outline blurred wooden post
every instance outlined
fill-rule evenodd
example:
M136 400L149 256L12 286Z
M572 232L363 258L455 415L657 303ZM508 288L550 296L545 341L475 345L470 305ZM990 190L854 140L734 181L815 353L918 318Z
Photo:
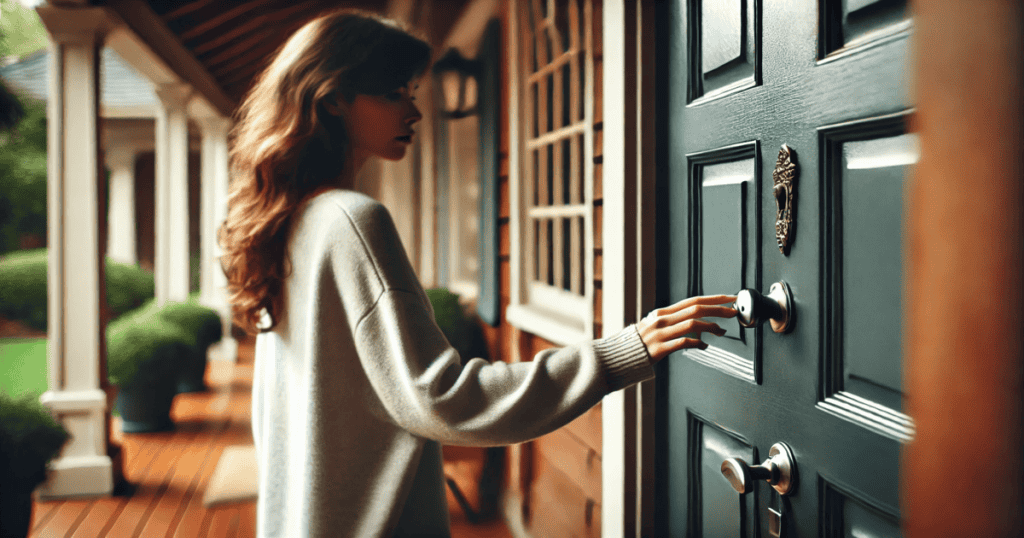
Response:
M228 136L231 125L230 119L221 116L217 110L202 98L194 97L189 106L190 116L196 119L202 133L200 219L201 260L200 265L200 299L203 304L217 310L223 322L224 338L211 349L211 358L235 361L237 354L237 342L230 336L231 322L231 311L226 291L227 282L219 261L221 251L217 238L217 230L227 215L229 173Z
M985 0L968 4L954 0L913 1L915 74L913 129L920 134L921 158L909 183L906 322L906 385L909 412L918 427L916 437L906 448L902 467L905 534L910 537L973 536L1021 536L1024 490L1022 387L1022 320L1022 205L1024 198L1024 171L1022 147L1024 127L1024 6L1017 0Z
M188 133L186 108L192 89L184 83L159 84L155 89L161 105L158 109L155 138L156 142L155 215L155 250L154 255L156 300L159 305L169 301L186 301L190 290L189 216L188 205Z
M128 264L137 264L135 214L135 161L137 148L119 145L106 149L105 163L110 172L108 219L108 240L107 255L112 260Z
M72 435L59 457L52 463L50 480L38 489L42 498L111 494L114 485L112 461L108 453L106 380L103 305L105 298L103 265L104 187L99 140L99 52L110 23L102 8L60 8L47 5L36 8L51 37L50 86L48 105L48 351L48 390L39 398Z

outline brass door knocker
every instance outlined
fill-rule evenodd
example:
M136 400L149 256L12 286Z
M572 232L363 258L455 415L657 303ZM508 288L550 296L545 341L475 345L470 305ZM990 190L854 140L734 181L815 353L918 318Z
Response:
M795 162L795 152L784 143L780 150L776 165L772 174L774 186L773 191L777 206L775 233L779 249L784 255L788 255L788 251L793 239L795 228L795 208L794 203L795 185L797 174L797 166Z

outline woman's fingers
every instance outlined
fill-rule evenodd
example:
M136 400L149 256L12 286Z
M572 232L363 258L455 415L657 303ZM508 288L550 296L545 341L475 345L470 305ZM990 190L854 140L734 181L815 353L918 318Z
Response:
M653 358L656 356L658 360L674 352L684 349L706 349L709 345L697 338L687 337L656 343L649 351Z
M737 311L730 306L712 305L695 305L686 308L664 317L667 323L672 324L677 324L689 319L710 317L727 318L732 318L737 315Z
M698 338L701 333L709 333L721 336L725 334L725 330L715 323L700 318L709 317L731 318L737 315L737 310L723 304L732 302L737 298L732 295L713 295L692 297L665 308L654 310L637 324L637 328L652 358L656 362L674 351L691 348L705 349L707 345Z
M652 311L651 314L659 317L668 315L690 308L700 305L722 305L736 301L736 295L708 295L706 296L696 296L688 298L671 305Z
M669 338L678 338L684 335L697 333L698 338L700 333L711 333L720 336L725 335L725 329L721 328L718 324L700 319L691 319L683 322L670 326L669 331Z

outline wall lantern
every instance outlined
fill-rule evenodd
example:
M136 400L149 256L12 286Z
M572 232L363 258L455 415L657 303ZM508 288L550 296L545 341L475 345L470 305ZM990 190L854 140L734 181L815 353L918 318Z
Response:
M467 117L478 113L478 85L477 80L481 71L481 62L463 57L455 48L451 48L440 58L435 62L432 71L439 83L441 98L440 108L443 116L449 119L457 119Z

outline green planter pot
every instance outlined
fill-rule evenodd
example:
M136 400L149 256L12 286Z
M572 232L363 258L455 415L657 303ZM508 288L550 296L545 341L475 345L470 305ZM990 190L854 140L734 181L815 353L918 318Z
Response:
M119 387L118 395L115 404L122 420L122 432L127 433L144 433L174 430L174 424L170 416L170 412L174 397L177 393L175 386L169 383L154 385L126 386Z
M177 393L190 393L203 392L208 389L205 382L205 373L207 366L207 360L206 353L197 352L187 360L183 367L177 386Z
M24 538L28 535L32 518L33 503L31 490L24 491L0 489L0 538Z

